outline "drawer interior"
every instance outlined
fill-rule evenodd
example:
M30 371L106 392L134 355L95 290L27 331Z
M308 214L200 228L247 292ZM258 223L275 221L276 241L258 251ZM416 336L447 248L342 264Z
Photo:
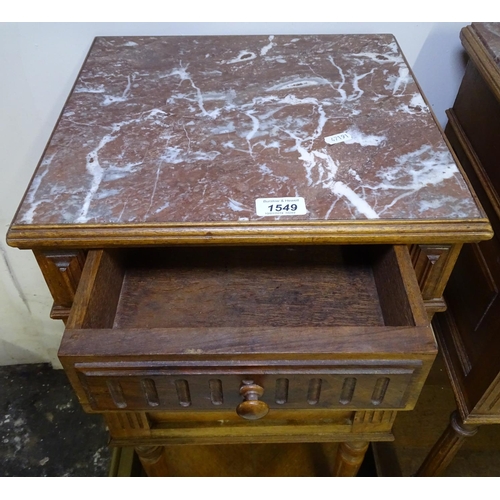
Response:
M98 259L91 291L87 291L85 310L71 317L68 326L79 328L114 328L119 329L188 328L304 327L367 326L415 326L414 306L409 299L400 262L393 246L278 246L274 247L176 247L149 249L130 249L118 253L104 251L99 256L90 254L88 266Z

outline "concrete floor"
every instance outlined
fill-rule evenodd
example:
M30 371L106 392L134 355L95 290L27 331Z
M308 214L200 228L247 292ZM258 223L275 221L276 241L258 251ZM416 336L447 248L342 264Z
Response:
M107 431L100 416L84 414L62 370L53 370L49 364L0 366L0 476L31 477L47 476L51 477L72 476L107 476L110 464L111 453L107 446Z
M410 476L415 474L427 454L446 428L449 422L450 413L456 409L453 391L447 375L443 359L438 355L414 410L409 412L401 412L396 419L393 429L395 439L393 446L403 476ZM482 425L475 436L467 439L443 475L447 477L500 477L500 425Z

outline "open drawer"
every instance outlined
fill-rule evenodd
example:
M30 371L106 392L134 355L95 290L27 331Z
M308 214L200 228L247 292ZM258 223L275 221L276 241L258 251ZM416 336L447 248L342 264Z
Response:
M317 409L412 409L436 353L436 346L406 246L263 246L259 247L175 247L148 249L97 250L89 252L58 355L85 409L91 412L122 411L225 411L238 409L240 416L250 419L262 418L268 411Z

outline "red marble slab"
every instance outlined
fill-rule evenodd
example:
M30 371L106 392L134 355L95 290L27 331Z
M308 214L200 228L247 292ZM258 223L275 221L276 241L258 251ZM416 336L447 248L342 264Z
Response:
M214 222L324 220L403 219L422 220L483 218L441 135L393 36L383 35L138 37L102 37L96 38L15 219L14 225L116 224L139 223ZM255 202L256 198L303 197L306 208L305 215L257 216ZM351 138L331 145L324 139L345 132Z
M500 66L500 23L488 22L481 23L472 23L471 27L481 40L496 64Z

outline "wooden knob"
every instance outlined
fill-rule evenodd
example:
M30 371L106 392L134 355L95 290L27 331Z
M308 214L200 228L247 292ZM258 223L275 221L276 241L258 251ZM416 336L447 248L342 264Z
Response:
M238 415L244 419L253 420L259 419L263 417L268 413L269 409L268 405L264 401L260 401L258 398L262 396L265 390L260 386L253 383L253 380L248 382L244 382L244 384L240 389L240 393L243 397L244 401L238 405L236 410Z

